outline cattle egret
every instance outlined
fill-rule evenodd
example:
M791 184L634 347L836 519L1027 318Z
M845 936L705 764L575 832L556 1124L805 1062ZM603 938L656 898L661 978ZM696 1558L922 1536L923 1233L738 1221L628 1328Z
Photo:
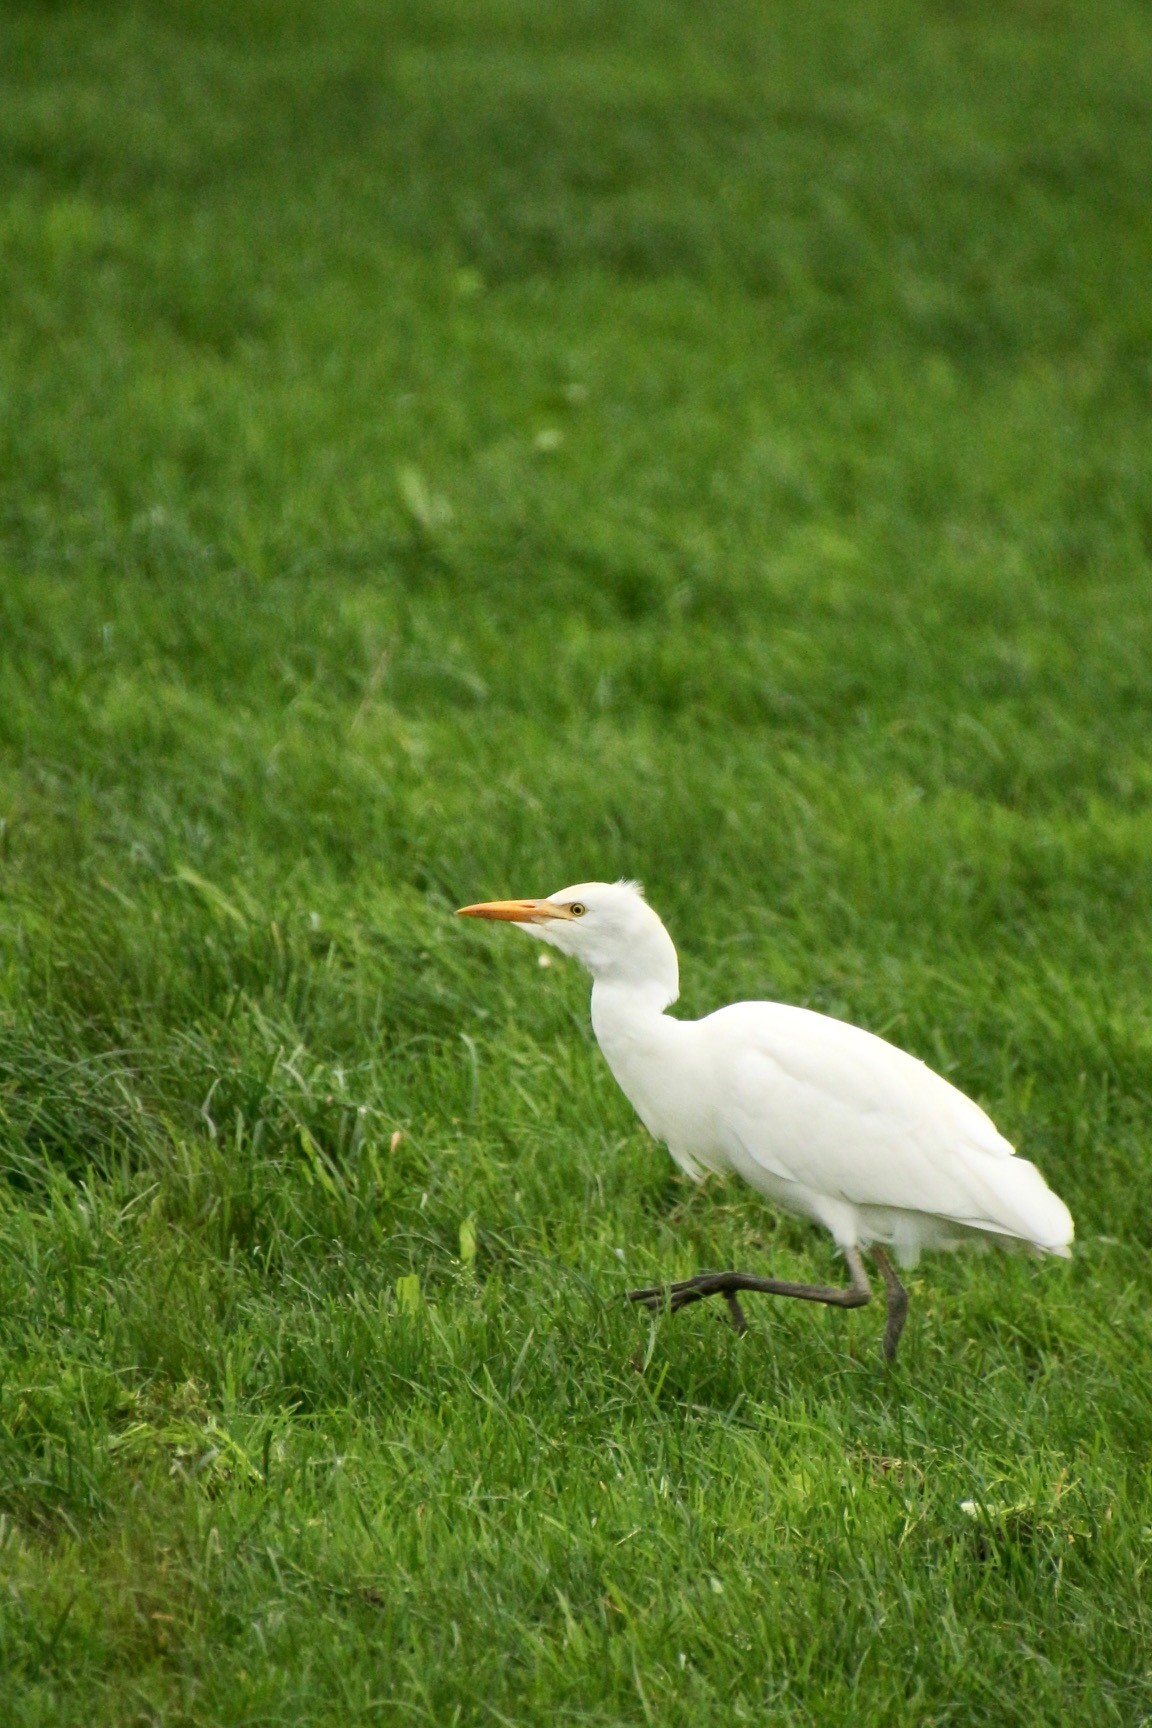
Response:
M678 1166L696 1180L709 1171L735 1171L778 1207L824 1226L844 1255L852 1280L846 1288L798 1283L737 1272L705 1272L676 1283L630 1291L630 1299L655 1310L667 1303L673 1312L708 1295L724 1295L737 1329L745 1329L737 1292L754 1290L851 1309L868 1303L872 1294L861 1251L869 1251L885 1283L887 1302L884 1355L894 1359L909 1300L887 1250L904 1268L915 1264L923 1248L947 1249L981 1239L1067 1257L1074 1232L1070 1213L1032 1164L1018 1157L981 1108L922 1062L863 1029L806 1009L765 1001L735 1003L694 1022L667 1015L679 992L677 952L662 922L635 884L591 882L566 888L546 898L482 903L460 909L461 916L504 921L580 960L592 975L591 1016L596 1039L617 1081L651 1135L665 1142Z

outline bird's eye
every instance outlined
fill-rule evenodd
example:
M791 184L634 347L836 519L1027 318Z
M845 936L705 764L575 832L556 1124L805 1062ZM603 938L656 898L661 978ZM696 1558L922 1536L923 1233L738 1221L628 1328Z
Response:
M577 902L570 905L569 910L572 916L578 918L584 916L587 909L584 904Z

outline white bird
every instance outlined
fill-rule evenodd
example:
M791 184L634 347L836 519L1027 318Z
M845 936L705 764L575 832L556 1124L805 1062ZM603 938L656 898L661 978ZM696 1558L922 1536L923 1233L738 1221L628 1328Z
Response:
M822 1224L843 1253L852 1278L847 1288L789 1282L737 1272L704 1273L677 1283L628 1292L632 1301L677 1309L709 1295L724 1294L738 1330L745 1327L736 1292L753 1290L853 1308L872 1298L861 1250L869 1250L885 1282L887 1300L884 1356L894 1358L909 1300L887 1251L904 1267L915 1265L923 1248L949 1249L979 1239L1067 1257L1075 1230L1069 1210L1031 1163L1019 1158L980 1107L916 1058L861 1028L806 1009L765 1001L738 1002L695 1021L678 1020L665 1012L679 994L678 960L672 939L636 884L591 882L568 887L546 898L491 902L460 908L460 916L506 921L582 962L592 975L591 1016L595 1036L611 1071L651 1135L666 1143L678 1167L697 1180L708 1171L735 1171L779 1208Z

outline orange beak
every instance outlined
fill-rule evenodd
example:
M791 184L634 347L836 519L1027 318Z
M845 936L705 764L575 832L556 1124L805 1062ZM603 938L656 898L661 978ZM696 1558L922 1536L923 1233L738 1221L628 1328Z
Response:
M460 908L455 915L502 921L525 923L543 922L552 919L571 918L568 908L559 906L546 899L522 899L481 903Z

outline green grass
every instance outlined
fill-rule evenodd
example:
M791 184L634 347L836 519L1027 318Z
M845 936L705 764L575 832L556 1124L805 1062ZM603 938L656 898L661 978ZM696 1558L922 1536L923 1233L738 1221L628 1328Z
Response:
M1152 220L1152 26L1139 0L813 4L219 0L11 4L0 19L0 1714L18 1728L360 1723L957 1728L1152 1722L1152 943ZM589 1035L585 980L510 933L452 923L455 904L617 874L641 876L681 947L687 1013L767 994L851 1017L922 1055L979 1098L1073 1206L1080 1238L1070 1265L956 1257L924 1261L898 1369L882 1369L879 1318L760 1303L744 1340L703 1309L649 1323L620 1300L627 1285L734 1261L804 1277L838 1275L828 1242L733 1186L686 1187L619 1097Z

